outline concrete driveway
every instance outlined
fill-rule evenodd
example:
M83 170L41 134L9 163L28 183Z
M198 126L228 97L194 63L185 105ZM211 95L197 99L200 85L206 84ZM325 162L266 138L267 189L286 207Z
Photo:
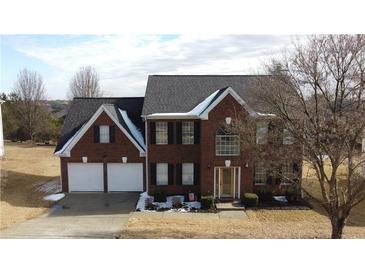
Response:
M51 208L48 213L20 224L15 225L0 231L0 238L95 238L115 238L119 235L122 228L129 218L130 212L134 211L140 193L71 193Z

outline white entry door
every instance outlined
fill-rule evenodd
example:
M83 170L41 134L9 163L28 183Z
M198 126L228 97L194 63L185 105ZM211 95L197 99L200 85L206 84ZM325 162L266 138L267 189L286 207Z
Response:
M108 183L108 192L119 191L143 191L143 164L139 163L128 163L124 164L120 163L110 163L107 165Z
M100 192L104 191L103 168L103 163L68 163L68 174L69 192Z

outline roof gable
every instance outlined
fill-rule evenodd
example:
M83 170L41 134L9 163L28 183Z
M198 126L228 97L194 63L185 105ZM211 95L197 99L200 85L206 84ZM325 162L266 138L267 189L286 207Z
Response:
M127 97L123 98L119 97L111 98L102 97L98 98L80 98L76 97L72 101L67 114L55 151L59 151L82 127L86 123L90 120L90 119L100 107L102 105L113 105L108 107L110 111L118 120L124 128L128 129L118 110L119 109L126 111L130 120L140 131L143 137L144 135L144 126L141 114L144 98L142 97Z
M54 154L58 156L69 157L72 149L78 142L86 132L94 123L99 116L103 113L106 113L111 119L119 128L124 134L136 147L140 152L142 156L145 152L145 148L144 141L136 136L135 132L136 128L132 128L132 124L125 111L121 111L120 115L124 121L124 126L118 118L119 111L117 112L114 105L104 104L99 107L99 108L89 120L87 123L83 124L79 130L57 151Z

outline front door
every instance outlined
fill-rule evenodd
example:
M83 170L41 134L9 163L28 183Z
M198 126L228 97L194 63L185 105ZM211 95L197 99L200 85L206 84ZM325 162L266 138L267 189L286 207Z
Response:
M215 197L218 198L239 198L240 186L239 187L240 181L240 167L216 167L215 170Z

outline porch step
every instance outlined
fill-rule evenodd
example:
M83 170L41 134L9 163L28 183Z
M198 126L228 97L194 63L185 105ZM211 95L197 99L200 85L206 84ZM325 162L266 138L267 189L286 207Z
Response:
M218 210L222 211L227 210L227 211L238 210L245 210L245 206L244 205L240 203L224 202L220 202L215 204L217 209Z

